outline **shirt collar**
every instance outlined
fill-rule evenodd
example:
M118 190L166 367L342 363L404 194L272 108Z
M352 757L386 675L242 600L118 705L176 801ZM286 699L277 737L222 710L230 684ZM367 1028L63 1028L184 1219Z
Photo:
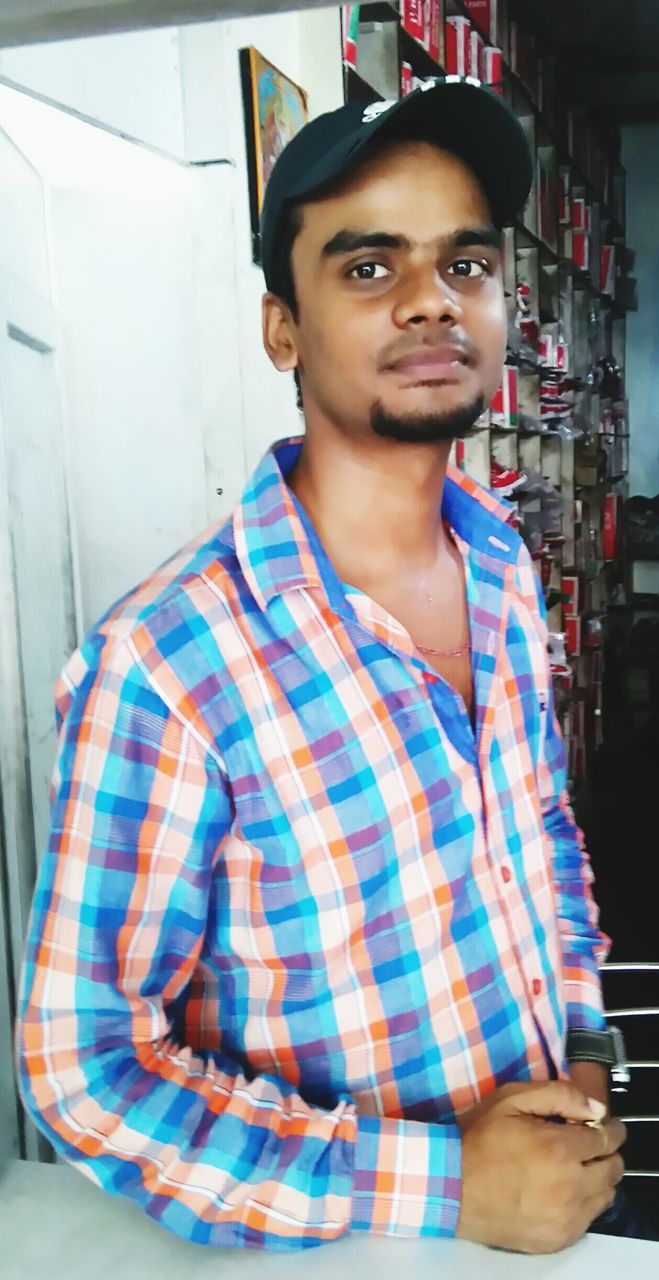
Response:
M302 443L302 436L276 442L264 457L248 482L241 501L224 533L233 546L250 589L261 607L265 609L273 598L295 588L318 588L324 591L333 607L345 606L344 592L311 522L286 482L286 477L296 462ZM448 467L441 512L456 533L470 546L490 558L508 563L517 560L518 537L506 523L512 508L453 467Z

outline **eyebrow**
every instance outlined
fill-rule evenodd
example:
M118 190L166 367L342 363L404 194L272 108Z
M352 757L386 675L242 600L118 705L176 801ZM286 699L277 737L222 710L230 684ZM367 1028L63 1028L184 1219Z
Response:
M411 251L415 243L404 235L396 235L382 231L368 232L346 229L339 232L325 244L321 252L321 258L328 259L368 249L385 249ZM476 227L464 227L446 236L437 238L437 242L444 248L461 248L475 246L483 246L501 250L501 233L492 223Z

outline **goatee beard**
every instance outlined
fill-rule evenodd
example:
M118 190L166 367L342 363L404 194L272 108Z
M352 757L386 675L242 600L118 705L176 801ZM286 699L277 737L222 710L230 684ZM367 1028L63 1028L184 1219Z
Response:
M406 416L393 415L387 412L379 401L374 403L371 410L371 427L374 433L381 437L405 443L423 444L450 441L463 438L474 425L485 409L485 398L482 394L472 402L448 412L429 414L418 414Z

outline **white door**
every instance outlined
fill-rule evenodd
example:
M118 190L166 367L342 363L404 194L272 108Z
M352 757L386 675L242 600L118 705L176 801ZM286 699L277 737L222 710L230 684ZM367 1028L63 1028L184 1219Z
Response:
M10 273L0 271L0 1158L21 1153L33 1158L46 1150L17 1103L13 1070L12 1029L23 948L37 861L43 848L48 826L49 784L56 744L52 692L56 677L77 641L60 400L57 376L58 325L53 304Z

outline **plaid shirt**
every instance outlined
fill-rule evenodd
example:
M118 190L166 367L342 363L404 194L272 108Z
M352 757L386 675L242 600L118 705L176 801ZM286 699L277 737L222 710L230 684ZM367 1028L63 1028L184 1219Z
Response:
M602 1026L598 965L604 945L590 891L591 873L566 801L563 747L554 722L542 605L529 555L505 520L509 510L458 472L448 472L443 508L464 559L472 645L475 729L458 695L427 666L402 627L371 599L339 582L307 518L283 479L300 447L290 440L266 454L228 525L183 551L110 612L71 659L58 688L60 737L50 841L39 872L23 979L17 1045L24 1104L58 1150L107 1191L132 1197L153 1218L190 1241L285 1248L315 1245L351 1229L403 1235L451 1235L459 1215L461 1152L456 1116L504 1081L563 1074L565 1026Z

